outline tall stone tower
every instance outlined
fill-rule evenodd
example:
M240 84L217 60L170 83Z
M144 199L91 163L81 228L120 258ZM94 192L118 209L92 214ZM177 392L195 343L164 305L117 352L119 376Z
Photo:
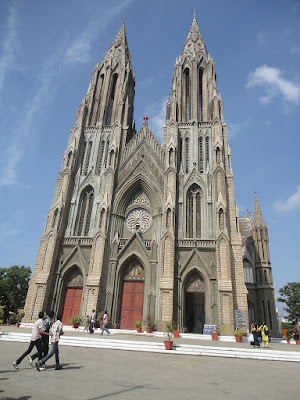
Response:
M138 133L133 126L134 79L124 24L120 29L101 64L94 69L88 91L78 110L58 178L55 192L39 251L25 306L25 320L33 321L41 309L52 309L63 314L63 322L67 325L72 314L80 314L84 319L94 309L100 311L107 310L113 327L133 329L136 320L143 320L150 315L158 329L164 329L166 322L176 320L182 331L202 333L205 324L216 324L221 334L232 335L235 327L248 330L249 318L264 319L274 327L276 318L268 244L267 229L256 198L254 222L250 216L240 219L234 198L233 175L223 113L223 103L217 87L214 61L207 51L195 17L182 50L175 64L172 82L172 94L166 103L166 120L163 130L163 141L160 145L145 121ZM254 282L248 283L249 267L252 272ZM268 281L259 281L260 276L267 277ZM255 269L259 278L254 278Z

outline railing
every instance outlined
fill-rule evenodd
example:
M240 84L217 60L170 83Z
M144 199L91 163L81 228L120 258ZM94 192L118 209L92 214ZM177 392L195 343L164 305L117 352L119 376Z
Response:
M207 248L214 249L216 246L216 241L214 240L210 240L190 239L184 239L182 240L178 240L178 247L181 248Z
M129 239L119 239L119 241L118 248L121 249L125 246ZM142 240L142 241L147 249L150 250L151 248L151 240Z
M93 239L92 238L80 237L65 237L63 241L63 245L76 245L91 246L93 241Z

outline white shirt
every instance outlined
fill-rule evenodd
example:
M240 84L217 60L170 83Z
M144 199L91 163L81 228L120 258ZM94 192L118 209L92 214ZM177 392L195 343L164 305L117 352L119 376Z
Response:
M53 333L53 337L52 335L50 338L51 343L55 343L59 341L60 335L60 331L64 330L63 329L63 325L61 321L59 320L57 320L52 326L50 330L51 333Z
M36 341L36 340L41 338L41 336L39 332L39 329L42 329L43 325L43 320L44 319L40 318L33 324L32 331L31 341Z
M96 321L96 313L95 311L92 315L91 320L92 323L95 323Z

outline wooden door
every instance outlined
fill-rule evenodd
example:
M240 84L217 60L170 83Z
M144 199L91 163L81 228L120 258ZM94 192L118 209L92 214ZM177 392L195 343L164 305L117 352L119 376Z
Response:
M140 320L142 321L143 315L143 308L144 286L144 282L139 281L128 280L123 282L122 302L121 306L120 323L120 329L135 329L135 321Z
M80 310L81 300L83 289L80 287L68 287L66 293L64 307L63 312L62 323L65 325L70 325L69 319L75 314L79 314Z

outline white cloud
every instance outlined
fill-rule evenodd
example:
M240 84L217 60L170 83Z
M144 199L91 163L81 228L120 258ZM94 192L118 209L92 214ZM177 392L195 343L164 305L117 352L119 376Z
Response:
M130 4L134 0L125 0L120 2L114 7L105 13L105 17L101 17L97 14L86 27L78 36L65 53L65 59L69 62L73 62L86 63L90 61L90 51L94 42L97 41L101 33L106 29L110 22L110 20L121 12L123 8ZM104 15L101 9L101 16Z
M0 44L1 55L0 60L0 89L2 88L4 83L6 72L12 65L14 58L14 52L17 35L16 28L16 16L17 12L14 4L11 4L9 11L9 15L7 19L7 25L5 30L5 35L3 39Z
M227 127L227 137L228 139L232 139L236 137L238 133L239 133L245 129L248 125L248 121L243 121L245 122L240 122L232 123L228 122Z
M266 40L265 33L263 32L261 32L257 34L257 39L260 47L261 45L261 47L265 44Z
M300 53L300 48L296 46L290 46L289 51L290 54L295 55L299 55Z
M300 186L297 186L297 188L296 192L292 195L285 201L280 201L274 204L274 207L279 211L289 211L297 207L300 207Z
M262 86L266 91L266 95L260 98L260 102L264 104L269 103L278 95L282 96L283 102L286 103L297 103L300 98L300 87L293 82L289 81L282 77L282 71L276 68L267 66L268 65L262 65L249 74L248 79L247 88L257 86Z
M160 102L149 105L146 108L146 114L148 115L149 119L148 123L150 128L154 133L157 139L161 142L162 138L163 130L163 126L165 122L166 114L166 107L167 97L164 97Z

